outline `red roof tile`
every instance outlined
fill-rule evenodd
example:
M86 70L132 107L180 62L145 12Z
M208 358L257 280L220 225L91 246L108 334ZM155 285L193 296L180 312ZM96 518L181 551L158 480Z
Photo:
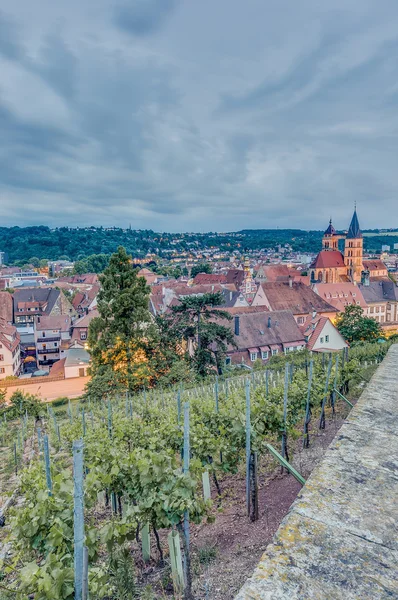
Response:
M315 260L310 266L310 268L329 268L344 267L345 265L343 256L341 252L337 250L321 250Z

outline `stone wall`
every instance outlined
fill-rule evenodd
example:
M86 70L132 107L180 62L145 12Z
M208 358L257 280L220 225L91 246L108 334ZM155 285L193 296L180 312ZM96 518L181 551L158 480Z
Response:
M387 356L379 368L327 451L323 460L313 472L278 529L273 542L267 549L251 579L244 586L235 600L380 600L398 598L398 344L391 347Z

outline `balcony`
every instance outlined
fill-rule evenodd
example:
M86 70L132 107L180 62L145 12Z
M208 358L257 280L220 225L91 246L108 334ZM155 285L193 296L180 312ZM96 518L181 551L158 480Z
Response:
M44 354L42 355L51 354L59 353L60 349L58 348L50 348L48 349L40 349L36 352L39 354Z
M60 341L60 336L56 337L40 337L37 339L37 343L41 343L54 342Z

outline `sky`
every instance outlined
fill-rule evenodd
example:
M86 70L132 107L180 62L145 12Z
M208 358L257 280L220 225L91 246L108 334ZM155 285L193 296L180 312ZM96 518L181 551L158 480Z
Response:
M0 226L45 224L51 226L117 225L166 231L231 231L246 228L298 227L305 229L325 229L331 215L336 228L347 229L356 200L362 227L398 227L398 4L397 0L111 0L39 0L2 0L0 7Z

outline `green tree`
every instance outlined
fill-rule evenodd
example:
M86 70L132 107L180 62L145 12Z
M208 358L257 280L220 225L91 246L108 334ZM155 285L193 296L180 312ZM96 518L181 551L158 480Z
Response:
M344 312L339 314L336 320L335 325L345 339L350 343L365 341L374 341L384 336L383 335L382 328L378 322L371 318L363 316L363 309L357 305L349 305L345 307Z
M201 273L205 273L210 274L213 272L212 265L209 263L200 263L198 264L193 266L191 270L191 278L194 278L197 274Z
M40 267L40 259L37 257L32 257L28 259L28 263L32 265L36 268Z
M84 258L77 261L74 266L74 270L75 274L92 273L102 273L109 263L109 256L105 254L94 254Z
M208 293L201 296L188 296L181 298L179 304L172 307L170 313L162 318L163 322L162 330L163 334L164 346L175 347L180 345L183 353L192 362L196 372L201 376L205 376L215 367L219 372L229 344L234 344L234 337L232 331L224 322L233 319L227 311L216 308L224 303L222 293L217 293Z
M102 385L103 390L108 386L113 389L118 385L131 390L151 384L153 375L150 360L155 332L148 306L150 289L143 278L137 276L137 270L133 268L130 257L124 247L119 247L117 252L112 255L108 266L100 277L101 289L98 295L98 316L91 321L89 329L88 343L92 361L91 372L93 377L88 386L88 394L98 388L98 380Z

